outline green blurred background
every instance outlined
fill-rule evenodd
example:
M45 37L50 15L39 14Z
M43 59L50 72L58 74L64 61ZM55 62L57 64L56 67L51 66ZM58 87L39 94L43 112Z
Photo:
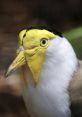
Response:
M15 75L11 75L11 79L10 77L7 81L5 78L5 72L9 65L12 61L15 56L15 54L17 47L18 38L18 34L20 31L21 30L30 26L46 25L51 26L52 26L59 31L63 32L63 34L71 43L79 59L82 59L82 1L80 0L1 0L0 3L0 117L28 117L28 113L26 111L21 95L21 91L22 91L21 87L20 80L19 76Z

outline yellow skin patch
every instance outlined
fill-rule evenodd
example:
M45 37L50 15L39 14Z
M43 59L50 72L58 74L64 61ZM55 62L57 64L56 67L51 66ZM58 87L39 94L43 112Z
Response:
M35 84L37 84L39 79L40 74L45 57L46 51L46 50L50 44L50 40L57 37L56 36L54 33L53 33L49 31L45 30L35 29L30 29L32 30L27 30L29 31L25 30L21 31L19 35L19 43L18 45L19 49L22 45L23 48L24 49L17 52L18 54L16 58L10 66L8 70L7 75L9 75L11 71L13 71L27 63L29 67L30 71L31 70L34 80Z

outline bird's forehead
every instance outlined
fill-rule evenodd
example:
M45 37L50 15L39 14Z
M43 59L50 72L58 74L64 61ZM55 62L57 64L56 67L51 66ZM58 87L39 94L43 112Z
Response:
M24 30L20 32L19 36L21 41L24 39L22 38L25 38L29 41L33 41L33 39L36 40L40 40L42 38L46 38L51 39L56 37L57 36L53 33L47 30L43 29L44 30L38 29L32 29L30 30Z
M29 38L37 37L39 39L43 37L47 38L51 38L49 39L56 37L54 36L56 35L51 32L47 30L34 29L30 29L32 30L27 31L26 36Z

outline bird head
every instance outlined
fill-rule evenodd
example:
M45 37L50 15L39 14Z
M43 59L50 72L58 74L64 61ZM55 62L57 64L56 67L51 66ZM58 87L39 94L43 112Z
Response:
M56 36L53 32L43 29L32 29L26 30L26 29L22 31L19 34L19 40L17 53L17 57L15 59L9 67L9 68L6 75L8 76L9 74L17 69L22 66L26 64L29 68L33 76L34 82L37 83L38 83L39 78L42 68L43 64L45 60L46 52L47 48L52 44L51 41L56 38Z

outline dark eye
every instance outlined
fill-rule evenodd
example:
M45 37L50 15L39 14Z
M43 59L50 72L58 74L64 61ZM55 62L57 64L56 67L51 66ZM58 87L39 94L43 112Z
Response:
M47 39L43 38L42 40L41 38L40 45L42 46L46 46L48 41Z

